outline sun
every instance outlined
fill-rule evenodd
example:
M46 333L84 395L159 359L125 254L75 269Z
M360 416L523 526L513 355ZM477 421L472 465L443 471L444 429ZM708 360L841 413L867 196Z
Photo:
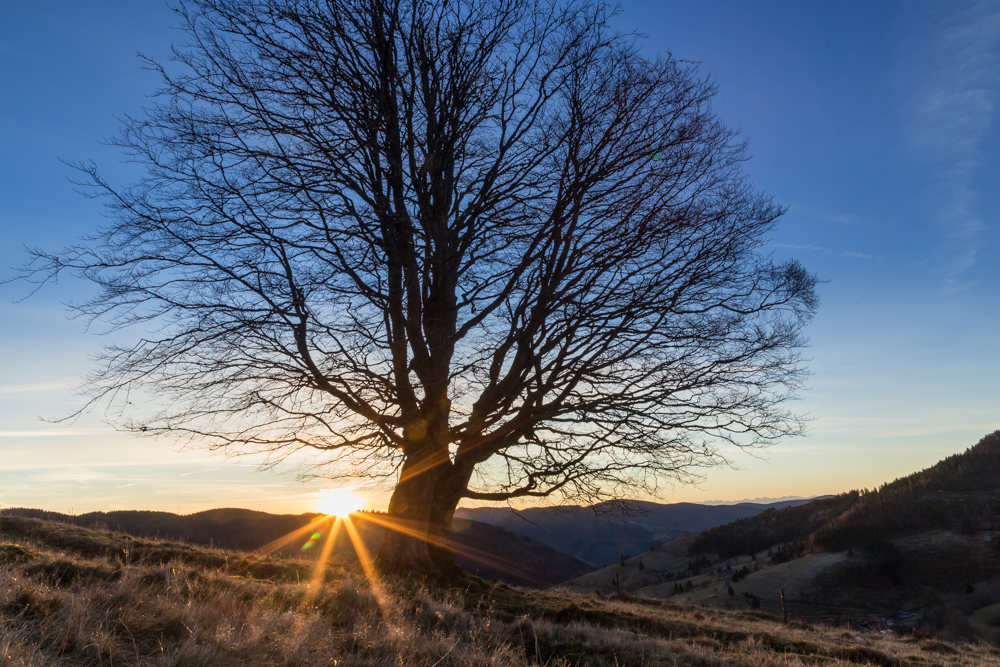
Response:
M318 493L318 498L315 505L317 511L327 515L345 517L359 509L362 503L360 499L353 493L345 489L328 489Z

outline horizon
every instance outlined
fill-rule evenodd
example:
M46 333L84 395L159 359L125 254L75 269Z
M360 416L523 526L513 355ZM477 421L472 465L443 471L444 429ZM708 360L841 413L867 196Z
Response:
M996 119L1000 88L1000 7L986 3L850 3L831 8L785 1L753 6L719 1L691 4L626 0L616 24L623 30L645 29L642 51L698 61L720 88L714 106L724 123L742 130L754 157L746 165L754 184L788 207L769 246L777 257L795 257L822 279L820 311L809 328L811 387L791 409L811 417L810 432L755 453L727 450L733 466L707 469L700 485L663 486L662 503L730 504L811 498L878 486L964 451L1000 427L1000 358L995 349L1000 328L1000 295L990 259L1000 248L1000 188L1000 135ZM116 432L102 421L100 409L68 424L39 423L38 416L56 420L82 405L71 389L90 371L89 357L110 337L86 333L81 322L68 319L62 302L87 296L89 287L70 279L24 300L25 284L0 284L3 351L0 355L0 508L17 506L80 514L125 509L191 513L229 506L286 515L310 512L325 488L344 486L365 499L365 510L386 508L388 488L360 478L299 480L312 461L299 457L260 471L272 461L252 454L225 458L202 450ZM117 133L116 115L138 112L158 82L133 56L137 50L162 59L178 37L165 6L49 0L10 8L0 32L0 73L4 82L0 217L8 242L0 252L5 267L24 263L22 245L58 248L95 229L103 219L100 205L75 193L64 160L93 159L114 180L135 177L120 152L97 142Z
M23 510L47 512L69 516L81 516L89 514L102 513L109 514L115 512L143 512L166 513L178 516L189 516L208 512L228 510L259 512L270 514L300 515L304 514L323 515L327 513L314 510L295 512L281 513L241 507L222 506L196 510L184 513L160 509L144 509L124 508L112 510L95 509L82 512L77 512L71 507L69 512L60 512L41 507L15 506L0 506L0 514L5 510ZM765 498L753 500L725 501L706 501L698 502L682 501L675 503L659 503L665 506L679 504L692 504L710 506L729 506L741 504L748 504L769 505L798 500L809 501L829 497L827 496L806 497L787 497L779 499L769 499ZM458 509L502 508L491 505L468 505L460 503ZM370 509L365 506L351 512L386 512L382 509ZM555 507L551 505L526 505L517 509ZM573 507L572 503L558 507ZM591 505L584 505L585 509Z

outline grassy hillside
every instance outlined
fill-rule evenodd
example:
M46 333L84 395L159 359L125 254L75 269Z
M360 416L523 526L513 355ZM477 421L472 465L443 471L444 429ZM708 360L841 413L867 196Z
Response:
M216 667L251 665L294 667L311 665L461 667L488 666L718 666L745 667L765 665L1000 665L1000 652L988 647L779 622L774 617L757 612L711 610L660 601L517 589L473 579L462 589L430 592L414 582L368 580L359 569L334 564L316 576L316 561L262 557L127 536L20 517L0 517L0 665Z
M688 537L668 542L653 550L586 574L568 579L563 585L569 590L581 593L591 593L596 590L605 595L609 595L618 591L633 592L658 584L666 572L676 573L687 570L692 559L687 554L693 538ZM653 597L665 597L654 593Z
M310 535L319 533L321 540L330 524L315 525L311 530L303 530L321 518L320 514L278 515L242 509L218 509L187 515L179 515L166 512L134 511L97 512L73 516L40 510L16 508L3 510L0 515L43 519L82 527L112 529L138 537L165 538L205 546L251 551L260 549L291 533L302 532L301 536L274 549L279 555L315 557L321 549L311 549ZM485 579L519 585L544 588L592 570L588 564L527 537L485 523L457 519L453 524L452 542L460 563L466 570ZM382 540L383 529L379 521L358 521L358 530L370 553L376 552ZM355 561L357 557L353 545L345 534L339 534L333 550L333 559Z

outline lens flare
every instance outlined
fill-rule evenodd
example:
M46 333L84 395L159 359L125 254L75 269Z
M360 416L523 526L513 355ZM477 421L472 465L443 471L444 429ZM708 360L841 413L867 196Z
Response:
M301 551L305 551L311 549L318 541L322 537L322 533L318 532L311 535L308 541L301 547Z
M357 511L362 504L359 498L351 492L345 489L331 489L319 492L315 506L317 511L329 516L346 517L351 513Z

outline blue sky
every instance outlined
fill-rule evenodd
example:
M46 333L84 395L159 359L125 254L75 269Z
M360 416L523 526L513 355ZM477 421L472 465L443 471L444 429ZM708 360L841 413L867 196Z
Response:
M995 268L1000 249L1000 157L996 107L1000 100L1000 4L968 2L689 2L624 0L619 27L644 31L643 49L698 62L720 87L715 107L728 124L741 129L755 158L746 166L756 184L789 208L772 240L775 253L796 257L824 280L820 312L810 328L811 388L796 408L812 417L809 435L783 442L756 457L733 452L734 469L710 470L704 485L667 490L664 501L699 501L823 494L877 485L963 450L1000 426L1000 281ZM59 511L134 508L190 512L224 505L283 512L307 511L324 481L298 482L285 471L258 472L256 459L233 460L113 432L96 412L70 424L50 425L37 418L62 416L80 402L71 392L104 339L68 317L60 302L85 294L87 287L66 281L17 304L24 285L0 286L0 506L37 506ZM130 167L99 139L115 135L118 115L137 112L158 81L138 67L137 50L160 58L180 36L162 2L39 0L31 3L6 3L0 11L0 183L0 267L19 265L22 244L59 247L99 225L101 206L75 193L62 160L94 159L111 179L129 179ZM385 507L385 490L363 489L370 507Z

